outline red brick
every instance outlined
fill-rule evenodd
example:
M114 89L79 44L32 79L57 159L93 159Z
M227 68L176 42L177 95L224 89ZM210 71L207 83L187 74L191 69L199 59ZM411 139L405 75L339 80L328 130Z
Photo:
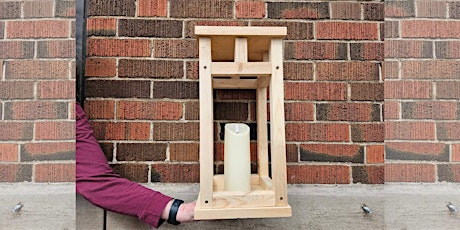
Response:
M435 60L431 60L427 61L403 61L401 71L402 69L402 78L405 79L457 79L460 74L460 65L458 65L458 61L442 60L443 61Z
M267 2L267 6L268 18L281 19L322 19L329 18L329 6L328 2Z
M369 164L373 164L384 163L385 154L384 145L370 145L366 146L366 163Z
M227 0L191 0L187 1L177 0L170 0L170 17L177 18L232 18L233 14L233 1Z
M447 10L446 5L446 1L431 1L425 0L423 1L416 1L416 13L417 17L422 18L445 18L446 16Z
M285 103L285 120L288 121L313 121L314 119L314 104L309 102L295 102L291 103Z
M167 0L139 0L138 2L138 6L137 8L139 17L150 16L156 16L163 17L167 16Z
M352 60L362 60L360 61L369 60L376 60L383 61L384 57L384 43L382 42L377 42L379 43L372 42L374 43L351 43L350 46L350 56Z
M241 21L217 20L208 19L206 20L195 20L191 19L193 20L187 21L185 23L185 37L188 38L196 38L194 31L195 31L195 26L248 26L248 22Z
M435 140L435 123L427 121L428 122L408 121L397 122L391 121L387 121L385 124L385 140Z
M385 79L398 79L399 77L399 72L400 70L398 61L385 61L383 67L384 73L383 75Z
M54 60L15 60L13 61L5 61L5 78L8 79L67 79L69 76L69 70L68 61Z
M443 181L452 182L456 182L456 183L460 182L460 164L440 164L442 165L438 165L437 176L438 174L438 179L441 183Z
M415 6L414 1L388 1L386 2L385 3L385 18L391 18L398 17L396 18L416 16L415 15Z
M46 142L26 143L21 146L21 161L35 161L40 160L38 161L49 160L71 160L75 159L75 141L69 142L60 141L58 142ZM74 136L73 128L72 131Z
M49 18L53 17L53 1L46 0L43 0L39 1L25 1L23 6L24 18Z
M316 119L319 121L380 121L380 107L378 104L360 103L329 103L325 104L316 104Z
M116 75L116 59L112 58L87 58L86 61L85 72L85 76L92 77L115 77Z
M356 145L334 144L300 144L300 161L310 161L333 162L343 162L364 163L364 148L360 146Z
M37 182L75 182L75 163L44 163L42 164L36 164L34 170L34 181Z
M185 120L199 120L199 112L200 114L199 107L199 102L197 101L188 101L190 102L185 102L185 113L184 111L185 116Z
M406 164L390 163L386 163L385 166L385 182L435 182L435 165L431 164Z
M283 75L285 80L312 80L313 78L314 72L313 67L313 63L299 62L284 62L283 65L284 65L283 69L284 73Z
M352 166L352 171L353 183L372 184L382 184L385 182L384 179L384 166Z
M199 182L199 164L152 164L151 182L179 183L194 183Z
M236 18L264 18L265 16L265 5L263 1L257 0L241 0L236 2Z
M85 112L89 119L114 119L115 115L114 111L115 105L114 101L110 100L98 101L91 100L87 100L86 102L85 100Z
M91 124L93 128L96 139L101 140L149 140L150 134L150 124L147 122L92 122Z
M347 100L347 83L323 82L317 82L313 83L309 82L296 83L292 82L285 82L285 100L338 100Z
M367 82L363 83L359 82L357 83L350 83L351 89L351 97L350 99L354 101L383 101L384 99L384 90L383 83L371 82Z
M22 182L26 181L31 182L32 180L32 165L30 164L0 164L0 182Z
M140 120L178 120L182 118L183 111L182 110L182 103L178 102L156 101L141 102L125 101L120 101L117 105L117 119Z
M87 20L87 35L90 36L112 36L116 34L117 22L116 18L99 18L89 17Z
M379 68L378 63L364 62L318 62L316 65L316 79L326 81L343 81L366 80L379 80Z
M292 59L307 60L311 59L318 60L325 60L329 59L334 60L347 60L347 46L345 43L327 42L307 42L301 41L303 42L290 42L285 44L285 53L286 59Z
M166 159L167 143L118 143L117 146L117 156L116 154L117 161L165 161Z
M118 77L130 77L153 78L164 78L166 79L171 78L183 78L184 74L183 65L183 61L169 60L142 60L124 59L120 59L118 66Z
M386 159L397 160L406 160L429 161L449 161L449 149L448 145L441 143L421 142L423 143L403 142L385 142Z
M5 59L10 59L29 58L33 58L34 54L34 42L26 41L0 41L0 50L3 50L0 54L0 58Z
M456 120L458 121L446 122L442 122L436 123L437 134L437 138L440 140L450 141L455 140L460 140L460 121Z
M416 102L402 102L402 119L423 119L446 120L455 120L460 119L460 112L458 115L456 111L460 111L460 105L458 102L446 101L420 101Z
M27 81L0 81L0 97L2 100L15 99L32 99L34 96L34 86L33 82Z
M385 58L433 58L433 42L429 41L407 40L387 40L383 43L385 43Z
M160 58L194 58L198 57L197 46L197 42L194 40L154 40L153 45L155 51L153 56Z
M385 81L384 86L385 95L385 99L431 99L433 94L432 89L432 83L428 81Z
M395 101L385 100L384 107L384 119L385 121L388 119L400 119L400 101Z
M342 165L287 165L287 182L290 184L350 184L350 167Z
M199 122L189 122L187 123L154 123L153 132L153 140L176 141L184 141L199 140Z
M286 126L286 140L289 141L350 141L350 132L348 124L343 124L327 123L329 124L321 123L314 124L304 123L287 123Z
M351 138L353 142L378 142L383 143L385 138L384 135L384 124L382 123L372 123L370 124L352 124L351 127Z
M1 123L0 121L0 130L2 130L2 132L0 132L0 140L32 140L33 136L33 123L29 122L6 122L2 121Z
M0 162L13 162L18 161L18 144L6 143L0 143Z
M445 38L460 38L460 21L443 21L421 20L409 20L401 22L401 36L405 38L440 38L438 39Z
M37 44L37 57L40 58L74 58L76 50L75 45L75 40L71 39L73 40L64 40L42 41L38 41Z
M150 41L146 39L88 39L87 48L87 56L103 56L126 57L149 57L151 54Z
M38 98L43 99L73 99L75 96L75 81L66 80L64 81L42 81L38 82L37 90L37 94Z
M384 25L384 37L387 38L395 38L399 37L399 21L391 21L385 20Z
M378 40L379 38L378 27L378 23L367 23L345 22L317 22L315 30L317 39L328 39L355 40Z
M447 58L445 59L451 58L453 59L458 58L456 59L460 58L460 41L456 40L457 41L439 41L435 42L436 52L436 57L439 58Z
M189 79L199 79L199 63L196 61L187 61L186 64L186 78Z
M70 36L69 25L69 21L59 20L39 20L35 21L8 21L7 24L6 36L9 38L64 38Z
M331 19L336 19L353 20L357 20L361 19L361 4L358 2L332 2L330 3L331 11Z
M15 101L5 103L5 119L12 120L12 119L19 120L44 119L68 119L68 103L64 102L46 101Z
M199 144L197 143L170 143L169 147L170 155L170 161L195 161L195 162L199 161Z
M451 145L452 151L452 161L455 162L460 162L460 144L453 144Z
M36 122L35 127L35 139L38 140L68 140L75 139L75 122L60 121L58 122Z
M439 81L441 82L436 82L436 98L441 99L460 99L460 81Z

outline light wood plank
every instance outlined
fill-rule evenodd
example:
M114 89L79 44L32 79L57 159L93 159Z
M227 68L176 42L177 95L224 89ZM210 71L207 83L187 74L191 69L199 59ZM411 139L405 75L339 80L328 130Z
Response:
M292 215L291 207L289 205L285 206L277 207L278 206L270 207L264 207L242 208L234 208L212 209L204 209L197 204L195 209L194 220L203 220L224 219L247 218L263 218L286 217L291 217Z
M213 79L213 88L216 89L253 89L257 88L258 83L257 79Z
M257 191L252 191L248 193L241 192L235 191L228 191L214 192L213 197L213 208L235 208L266 207L270 207L275 205L275 193L271 190L255 190Z
M259 76L264 75L268 76L271 75L271 68L272 66L270 62L212 62L212 73L211 71L212 76L230 76L234 75L239 76Z
M276 37L283 37L287 35L287 27L258 27L254 26L248 27L223 26L195 26L195 35L200 36L210 36L214 35L223 36L225 35L230 36L255 36Z

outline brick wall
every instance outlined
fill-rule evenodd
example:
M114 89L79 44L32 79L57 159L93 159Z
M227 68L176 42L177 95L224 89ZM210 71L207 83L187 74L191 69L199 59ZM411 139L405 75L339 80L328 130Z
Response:
M0 182L70 182L75 180L75 125L73 113L74 109L75 87L75 40L74 36L75 14L75 2L63 0L45 0L27 1L0 1L0 158Z
M460 1L433 1L421 0L393 1L385 1L386 7L385 16L385 149L386 155L385 180L389 182L443 182L460 182L460 69L459 65L460 51Z
M198 55L197 42L193 30L196 25L255 26L287 26L288 34L284 41L285 101L288 183L384 183L384 169L383 78L381 72L384 52L383 45L383 34L384 4L379 1L275 1L193 0L189 1L173 0L115 0L105 1L89 0L86 97L85 108L92 122L93 127L108 159L119 174L139 182L199 182L199 138ZM255 130L255 90L214 90L215 142L215 173L223 173L223 152L222 127L227 122L245 122ZM252 161L256 162L255 135L252 135Z

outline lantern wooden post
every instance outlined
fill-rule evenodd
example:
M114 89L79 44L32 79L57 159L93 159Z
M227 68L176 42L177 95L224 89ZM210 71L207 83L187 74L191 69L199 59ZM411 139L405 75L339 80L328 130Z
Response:
M283 71L283 58L282 39L287 33L286 27L238 27L216 26L195 26L195 33L198 37L199 49L200 147L200 190L195 211L195 220L212 219L256 218L273 217L290 217L292 214L287 197L286 154L285 135ZM213 89L255 89L257 97L257 128L258 174L251 174L251 191L245 193L241 191L224 191L224 175L214 175L213 170L214 159L213 118ZM267 89L270 93L270 118L271 176L269 178L268 149L267 110Z

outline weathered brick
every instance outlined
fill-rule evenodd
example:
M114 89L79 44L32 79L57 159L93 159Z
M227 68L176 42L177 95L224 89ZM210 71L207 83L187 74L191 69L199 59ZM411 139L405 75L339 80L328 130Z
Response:
M37 94L38 98L43 99L70 99L75 97L75 81L66 80L64 81L42 81L38 82L37 87Z
M114 119L115 114L114 111L115 102L111 100L96 101L94 100L86 100L85 103L85 112L89 119Z
M314 119L314 107L313 103L309 102L294 102L292 103L285 103L285 120L288 121L313 121Z
M0 18L3 19L13 19L20 18L21 16L21 2L17 1L2 1L4 2L0 2Z
M265 16L265 4L263 1L257 0L241 0L236 2L236 18L264 18Z
M347 83L323 82L314 82L316 83L304 82L300 83L286 82L285 85L285 100L317 100L321 101L326 100L347 100Z
M28 140L32 140L33 136L33 123L29 122L2 122L4 121L0 122L0 130L2 130L2 132L0 132L0 140L24 140L24 141Z
M439 182L445 181L448 182L456 182L456 183L460 182L460 165L458 164L440 164L442 165L438 165L438 169L437 173Z
M112 167L114 172L118 174L122 177L135 182L142 183L146 183L148 182L148 178L149 168L147 164L133 163L125 163L123 164L111 164L111 168Z
M352 173L353 183L372 184L384 184L385 180L384 176L385 172L385 170L384 166L352 166Z
M151 54L150 41L146 39L88 39L87 44L87 56L103 56L126 57L149 57Z
M343 165L287 165L287 182L290 184L349 184L351 179L350 178L350 167Z
M116 60L115 58L87 58L86 61L85 72L85 76L92 77L112 77L116 76L117 71ZM120 63L122 62L120 59Z
M460 81L439 81L441 82L436 82L436 98L441 99L460 99Z
M353 20L357 20L361 19L361 4L358 2L338 2L340 1L334 2L335 1L331 2L330 1L331 13L331 19L336 19Z
M34 170L34 181L37 182L75 182L75 163L44 163L42 164L36 164Z
M398 100L393 101L387 100L385 100L384 107L384 119L385 121L389 119L400 119L400 101Z
M316 104L316 119L319 121L380 121L380 105L376 104L364 103L327 103L323 104Z
M140 120L178 120L182 118L182 103L178 102L160 101L119 101L117 104L117 119Z
M364 20L370 20L383 21L385 16L384 5L384 3L383 2L379 2L377 3L364 3L363 6L363 14Z
M118 143L117 146L117 160L120 161L162 161L166 160L166 153L167 143Z
M186 78L189 79L199 79L199 63L196 61L186 61Z
M75 0L57 0L55 3L55 15L58 17L62 17L75 18L76 14Z
M5 111L4 118L7 120L20 120L43 119L64 119L68 118L68 102L43 101L15 101L13 102L5 102Z
M199 140L199 122L189 122L187 123L154 123L153 128L153 139L161 141L184 141Z
M62 20L39 20L35 21L33 20L31 21L7 21L7 27L6 36L10 38L62 38L69 37L70 33L69 28L69 22Z
M460 18L460 2L449 2L449 18L453 18L458 19Z
M452 161L455 162L460 162L460 144L452 144Z
M214 120L229 120L244 121L248 120L248 104L246 103L230 102L215 102L213 107L214 109Z
M154 40L153 44L154 50L154 57L161 58L194 58L198 57L198 52L197 42L194 40Z
M32 99L34 96L34 83L30 81L0 81L0 99L4 100L13 99Z
M335 39L346 40L379 40L378 23L372 23L368 22L364 23L352 22L316 22L316 26L315 30L317 39L330 39L337 40Z
M29 58L33 58L34 54L34 42L28 41L0 41L0 50L3 50L0 54L0 58L5 59L10 59Z
M12 61L5 61L5 75L6 79L67 79L69 75L69 69L67 61L55 60L14 60Z
M197 101L187 101L189 102L185 102L185 120L199 120L199 112L200 114L199 107L199 102Z
M287 144L286 147L286 162L299 162L299 151L296 144Z
M377 43L351 43L350 46L350 54L351 60L359 60L363 61L368 60L376 60L383 61L384 55L384 44L381 42Z
M170 0L170 16L174 18L233 18L233 0L191 0L187 1L177 0Z
M433 94L432 89L432 83L427 81L385 81L384 86L384 95L385 99L393 99L391 98L400 99L427 99L431 98Z
M53 1L49 0L42 0L38 1L25 1L23 6L24 18L49 18L53 17Z
M96 139L101 140L149 140L150 134L150 124L147 122L95 122L97 121L91 123L93 128Z
M71 22L70 20L71 28L71 32L70 37L72 38L76 38L76 21L72 20Z
M416 16L419 18L445 18L446 16L447 10L446 5L446 1L434 1L425 0L421 1L416 1Z
M312 80L313 78L314 72L313 67L313 63L299 62L284 62L283 65L283 72L284 79L291 80Z
M4 34L5 22L4 21L0 21L0 39L3 39L4 38Z
M369 164L384 163L385 154L384 145L370 145L366 146L366 161L365 163Z
M399 37L399 21L391 21L385 20L384 27L384 37L387 38L395 38Z
M458 79L460 72L460 66L458 65L458 61L444 60L430 60L426 61L402 61L402 78L407 79Z
M199 182L199 164L152 164L151 177L151 182L177 183L194 183Z
M215 98L221 100L255 100L256 98L255 90L236 90L228 89L230 90L223 89L221 90L216 90L215 93L216 94Z
M458 121L446 122L440 122L436 123L436 128L438 141L439 140L449 141L454 140L460 140L460 121L456 120Z
M196 162L199 161L199 144L197 143L170 143L169 147L170 155L170 160L173 161L192 161Z
M396 0L392 0L388 1L385 1L385 18L395 18L410 17L414 17L415 15L415 5L414 0L406 0L402 1Z
M213 19L207 20L195 20L191 19L190 21L186 21L185 28L185 37L188 38L196 38L194 31L195 31L195 26L247 26L249 22L239 21L234 21L224 20L226 21L220 20L211 20Z
M402 102L402 119L422 119L445 120L455 120L460 119L460 113L457 112L460 111L460 105L458 102L444 101L420 101L416 102Z
M86 96L90 98L92 97L115 98L149 98L150 92L150 81L133 80L128 81L122 80L86 80Z
M445 144L441 143L437 143L425 142L421 143L401 142L386 142L385 145L386 159L397 160L403 160L426 161L442 161L446 162L449 161L449 146Z
M460 21L444 21L422 20L407 20L401 22L401 36L405 38L460 38Z
M350 83L351 89L351 100L356 101L383 101L384 99L384 90L383 83L371 82L367 82L363 83Z
M400 70L398 61L389 61L385 60L383 64L383 70L384 74L383 75L384 79L398 79L399 77L399 72Z
M118 19L118 32L119 36L138 37L157 37L178 38L182 37L182 29L183 25L182 21L174 20L159 20L137 19Z
M268 26L283 27L287 27L287 34L285 38L287 40L304 40L313 39L313 27L314 27L313 23L309 22L305 22L301 21L297 22L283 21L267 21L263 20L265 21L251 21L251 26Z
M114 143L103 143L99 142L99 144L107 160L107 161L111 162L115 159L113 159L114 151Z
M429 41L407 40L386 40L385 43L385 58L433 58L433 42Z
M136 6L136 0L90 0L88 6L87 5L88 11L88 15L91 16L135 16Z
M267 8L268 18L279 19L325 19L329 18L329 4L326 2L267 2Z
M18 144L8 143L0 143L0 162L13 162L18 161Z
M75 40L54 40L52 41L38 41L37 44L37 57L40 58L74 58L76 50L75 45Z
M167 16L167 7L168 1L166 0L139 0L138 3L137 11L137 15L140 17L146 17L144 16L151 17L163 17Z
M183 61L161 60L142 60L124 59L119 60L118 73L119 77L132 77L155 78L183 78L184 73L183 68Z
M385 140L435 140L435 123L428 121L424 122L418 121L403 121L399 122L393 121L386 121L385 124Z
M318 62L316 65L316 79L322 81L344 81L375 80L379 80L379 67L378 63L366 62L360 62L355 61L351 62Z
M70 140L75 139L75 122L60 121L58 122L36 122L35 127L35 139L38 140Z
M180 81L173 82L169 81L156 81L153 86L153 98L160 98L183 99L198 99L198 82Z
M289 141L350 141L350 130L348 124L326 123L317 123L313 124L305 123L287 123L286 126L286 140Z
M91 17L87 19L87 35L90 36L114 36L116 33L117 23L117 19L115 18L95 18Z
M385 182L435 182L435 164L416 163L412 164L404 163L405 164L399 163L386 163L385 166Z
M21 157L21 161L34 161L57 160L71 160L75 159L75 142L66 142L61 141L57 142L48 142L26 143L21 145L21 151L20 153ZM75 132L74 133L75 128L71 129L73 137ZM70 133L70 126L68 130Z
M32 180L32 166L34 165L28 164L0 164L0 182L22 182L26 181L31 182Z
M460 41L456 40L457 41L437 41L435 42L436 52L436 57L439 58L452 59L456 58L460 58Z
M307 60L311 59L316 60L325 60L329 59L334 60L347 60L347 43L317 42L289 42L285 44L285 59L294 59Z
M379 142L383 143L385 138L384 136L385 134L384 124L382 123L373 123L369 124L352 124L351 127L351 140L354 142Z
M345 162L360 163L364 163L364 147L356 145L334 144L300 144L300 161L311 161L334 162Z

